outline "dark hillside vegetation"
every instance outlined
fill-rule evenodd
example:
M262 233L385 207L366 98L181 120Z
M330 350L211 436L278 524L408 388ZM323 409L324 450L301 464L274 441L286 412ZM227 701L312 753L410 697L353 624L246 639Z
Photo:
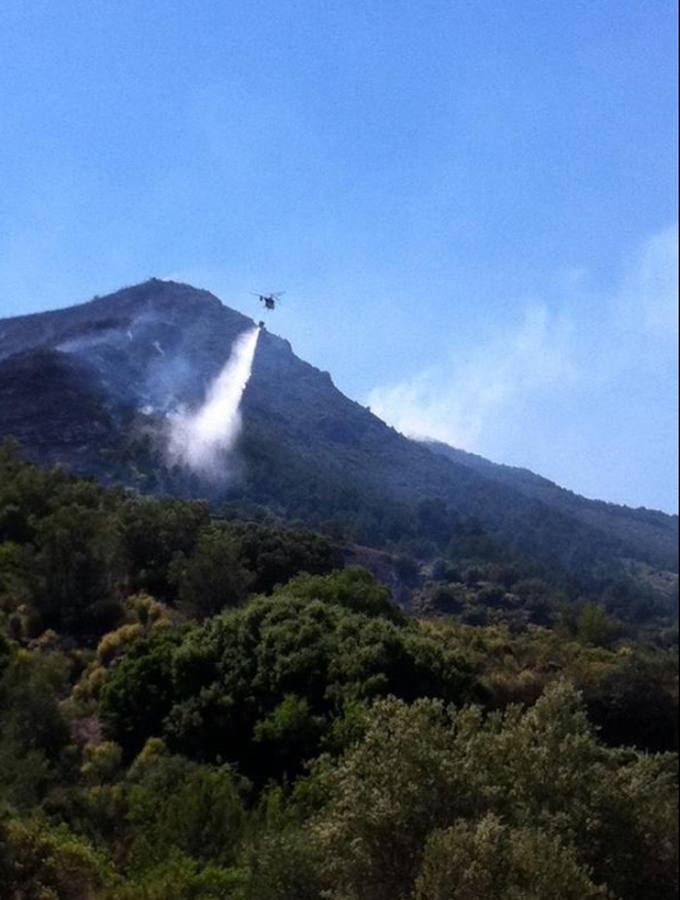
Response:
M492 463L480 456L459 450L438 442L425 442L427 446L436 453L482 474L489 479L509 486L525 496L536 499L557 510L562 511L589 525L606 528L628 543L634 544L639 538L649 544L649 548L662 555L670 550L668 529L669 517L653 509L640 508L636 509L598 500L589 500L559 486L545 478L525 469Z
M206 502L151 498L26 464L10 445L0 449L0 886L1 897L125 900L417 900L490 898L668 900L677 896L677 666L671 606L623 615L636 598L634 582L605 584L594 594L490 537L477 522L461 522L452 536L441 503L419 507L420 537L388 544L380 551L343 545L341 532L314 533L260 508L230 505L216 518ZM412 592L411 613L393 604L389 589L366 570L344 562L364 561Z

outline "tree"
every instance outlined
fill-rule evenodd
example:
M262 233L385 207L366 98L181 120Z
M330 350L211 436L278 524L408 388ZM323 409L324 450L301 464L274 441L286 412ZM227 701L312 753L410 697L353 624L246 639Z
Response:
M41 520L37 530L39 572L44 583L37 602L45 626L69 631L82 632L90 629L101 632L115 625L121 613L116 592L117 581L122 575L119 535L112 519L104 510L93 509L75 504L70 504L59 508Z
M446 858L449 851L458 859L499 855L499 869L480 873L491 880L473 897L497 896L495 883L506 884L510 892L527 881L549 898L549 872L570 871L589 897L593 885L605 885L621 900L672 899L677 891L676 759L623 753L602 747L592 734L581 699L568 683L557 682L527 711L516 708L484 718L480 709L448 710L440 703L424 699L409 706L392 698L378 702L369 715L365 736L336 764L320 771L330 798L318 815L312 830L326 862L329 897L350 900L408 900L419 876L422 899L430 896L425 889L439 890L451 873ZM546 854L544 861L532 860L533 852ZM481 824L491 813L497 821ZM465 878L465 865L456 877Z
M271 777L298 774L306 759L317 755L334 718L349 704L392 693L407 699L430 695L459 701L472 699L475 683L468 665L458 652L442 647L409 622L399 625L375 613L385 601L384 590L365 573L347 573L303 579L269 597L258 597L242 608L225 612L187 631L173 647L165 639L135 643L107 674L99 711L111 737L133 752L148 736L163 736L174 750L202 760L230 759L260 783ZM370 617L332 602L335 596L350 602L352 584L358 584L356 604L374 610ZM149 712L149 698L153 698L153 711ZM328 599L313 599L319 593Z
M53 829L46 821L32 820L25 822L11 820L0 822L0 880L4 896L29 900L50 900L55 897L64 900L85 900L98 895L110 878L110 870L102 854L96 852L86 841L70 832L64 825Z
M579 862L574 850L562 844L560 840L540 831L524 828L510 828L492 814L475 823L461 821L447 829L432 832L427 842L419 875L416 881L414 900L482 900L590 900L609 897L608 892L591 881L589 873Z
M293 694L288 694L275 708L271 714L255 724L253 735L255 742L261 745L265 752L276 760L276 768L289 777L295 777L299 768L300 760L311 759L318 752L319 743L327 724L323 716L313 716L308 701Z
M375 579L367 570L359 567L350 567L329 575L323 576L303 575L291 581L277 592L277 596L289 596L309 601L318 600L331 604L342 606L352 611L373 617L383 617L399 624L405 624L407 619L400 609L390 601L390 591Z
M20 650L8 658L4 656L5 668L0 683L0 799L5 798L17 807L27 808L42 798L48 789L57 779L59 767L70 737L67 723L58 704L65 691L67 672L67 662L57 654L32 654L24 650Z
M165 601L175 600L177 586L169 577L169 569L174 558L179 554L188 557L194 550L200 533L210 522L208 504L201 502L194 502L171 499L154 500L147 498L129 499L123 504L119 514L124 552L131 572L133 590L145 590Z
M604 608L594 604L586 604L579 612L576 625L578 638L584 643L596 646L606 646L611 640L615 632L614 624L609 618Z
M199 766L181 757L162 753L152 754L136 763L131 771L128 799L128 819L131 829L129 864L133 870L141 871L163 865L173 850L205 865L230 866L236 861L245 823L245 814L238 784L229 767Z
M123 748L129 759L141 749L147 738L162 735L165 719L173 704L172 663L173 651L179 640L179 635L162 632L133 642L120 662L112 669L101 690L99 712L108 732Z
M274 528L252 523L243 524L231 523L227 529L238 542L245 567L254 573L253 591L260 593L269 593L278 585L284 585L293 577L303 572L312 575L324 575L343 566L342 555L334 544L327 539L311 531L300 529Z
M323 883L321 875L323 861L303 829L287 823L274 830L258 835L246 852L247 876L243 900L320 900Z
M178 562L179 601L190 612L200 617L212 616L227 607L239 605L244 600L254 576L244 566L238 542L230 533L218 526L212 526L202 531L192 554L183 562Z

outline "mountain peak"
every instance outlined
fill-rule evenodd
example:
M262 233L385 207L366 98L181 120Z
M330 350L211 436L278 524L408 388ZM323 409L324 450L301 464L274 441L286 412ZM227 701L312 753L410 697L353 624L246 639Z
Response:
M219 298L206 289L197 288L190 284L167 279L152 277L146 281L125 287L107 295L102 296L96 295L86 306L110 306L123 307L148 304L183 303L200 303L216 309L224 307Z
M125 287L106 295L96 295L88 301L70 307L0 320L0 359L34 348L61 348L65 342L70 349L75 340L102 341L115 333L126 334L134 332L148 333L154 323L159 327L166 325L185 330L202 321L206 330L217 328L217 334L221 334L220 323L228 322L227 332L246 328L254 324L251 319L227 307L212 292L175 281L152 278L141 283Z

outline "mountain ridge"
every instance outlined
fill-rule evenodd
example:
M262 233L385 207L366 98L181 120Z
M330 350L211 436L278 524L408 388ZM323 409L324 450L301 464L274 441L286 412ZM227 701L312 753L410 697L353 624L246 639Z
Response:
M644 507L636 507L585 497L525 468L494 463L480 456L460 450L439 442L427 441L426 445L435 452L480 472L486 477L512 487L528 497L532 497L546 503L554 508L575 516L581 521L596 527L603 517L607 517L609 525L619 534L630 528L637 528L643 525L663 527L668 517L677 521L677 517L660 510Z
M424 517L422 503L441 504L430 515L443 521L424 523L422 534L443 532L461 518L478 520L492 537L514 545L520 552L570 571L596 571L603 566L633 560L664 569L677 569L677 516L583 499L524 469L521 478L494 464L442 445L420 444L404 437L336 388L330 376L296 357L289 342L266 331L261 336L250 383L243 399L244 427L230 482L219 492L170 466L162 453L168 412L179 404L190 406L200 401L208 383L222 367L234 338L254 321L223 304L213 293L178 283L153 279L73 307L0 320L0 436L15 435L37 463L58 463L106 481L119 481L144 491L209 496L217 502L240 500L262 504L316 526L327 520L351 520L357 532L375 533L377 540L389 540L412 529L413 516Z
M418 438L418 442L426 445L435 452L482 472L492 479L518 485L522 484L555 491L589 503L624 511L631 511L635 513L647 512L677 518L677 514L644 505L634 506L630 504L604 500L594 497L588 497L535 472L527 467L495 462L475 453L457 448L444 442L427 438Z

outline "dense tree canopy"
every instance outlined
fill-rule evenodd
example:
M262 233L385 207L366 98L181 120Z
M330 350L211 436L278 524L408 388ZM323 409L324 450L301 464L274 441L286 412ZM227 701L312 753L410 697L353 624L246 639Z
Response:
M421 503L413 539L379 553L333 540L256 512L246 521L229 509L216 518L202 502L150 499L25 465L6 447L0 451L0 894L11 900L553 900L670 900L677 896L677 719L677 636L637 593L633 617L624 614L631 584L622 581L594 595L494 544L475 523L459 523L441 503ZM413 592L412 617L395 605L385 581ZM347 558L381 571L382 582ZM456 537L444 542L445 530L456 525Z
M352 703L390 694L408 699L431 695L460 703L473 697L474 681L465 659L424 636L405 620L399 625L385 617L385 592L365 572L348 570L335 576L306 576L293 581L270 596L253 599L244 609L225 613L187 631L178 645L165 634L133 644L123 660L111 672L101 693L101 718L129 754L139 751L145 739L160 735L173 747L196 759L232 761L252 777L275 775L292 772L290 766L317 755L334 717ZM153 712L150 716L143 699L153 697Z

